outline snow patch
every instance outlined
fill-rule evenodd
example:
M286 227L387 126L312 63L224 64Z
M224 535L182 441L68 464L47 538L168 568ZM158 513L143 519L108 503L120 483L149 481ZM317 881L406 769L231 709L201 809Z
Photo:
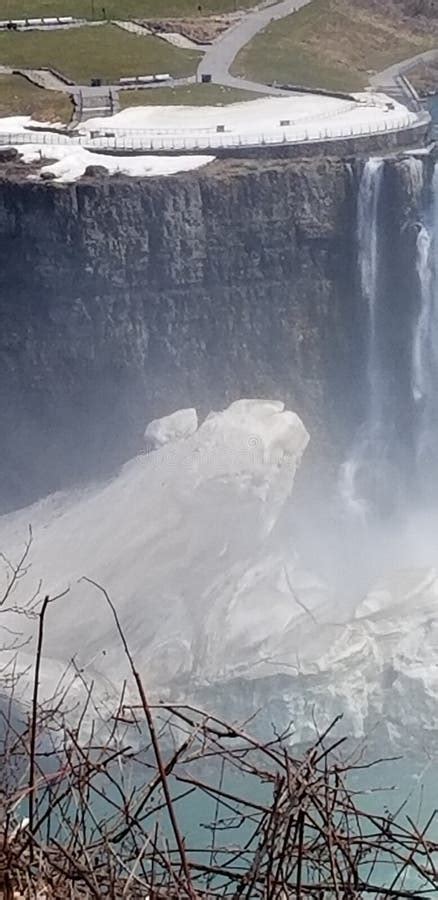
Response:
M86 130L105 133L109 129L121 138L143 133L161 138L167 147L184 138L193 140L193 146L232 146L241 143L273 142L319 139L370 133L413 125L417 120L417 115L385 95L366 92L345 99L311 94L261 98L222 106L203 106L201 111L199 107L181 106L150 106L126 108L112 117L90 119L85 126Z
M163 176L175 174L182 171L190 171L205 165L214 160L212 156L167 157L161 156L115 156L104 154L93 153L79 146L61 145L28 144L18 147L25 163L35 162L45 158L58 160L42 167L41 172L50 173L54 176L54 180L61 183L74 181L83 175L88 166L104 166L110 175L121 174L142 177Z
M290 120L292 125L305 123L312 124L337 121L340 127L342 119L370 124L385 120L409 113L406 107L382 94L367 93L355 94L353 100L312 94L272 97L268 96L247 101L229 104L222 107L212 106L195 107L185 106L143 106L129 107L110 117L97 117L86 122L85 130L110 129L120 132L139 129L152 129L157 131L180 130L198 132L215 129L218 124L223 124L227 131L245 133L259 133L279 127L280 120Z
M140 177L167 176L184 171L191 171L214 161L214 156L208 155L173 156L169 157L148 155L113 155L94 152L79 144L67 136L50 133L44 129L49 127L47 123L36 122L27 116L0 118L0 134L11 135L11 146L16 146L24 163L32 163L47 159L56 161L41 168L41 172L52 174L57 182L71 182L81 177L88 166L104 166L110 175L119 174ZM14 144L12 138L19 135L28 135L29 142ZM35 143L32 143L32 133L35 133Z

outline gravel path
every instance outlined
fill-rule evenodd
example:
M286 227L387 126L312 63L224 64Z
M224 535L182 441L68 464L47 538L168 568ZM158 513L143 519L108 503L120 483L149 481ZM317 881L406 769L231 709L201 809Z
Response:
M200 81L203 75L211 74L211 79L214 83L258 92L283 95L287 92L248 80L230 75L229 69L240 50L259 32L265 29L271 21L282 19L308 4L311 0L283 0L281 2L249 12L243 19L224 33L207 51L198 68L198 77Z

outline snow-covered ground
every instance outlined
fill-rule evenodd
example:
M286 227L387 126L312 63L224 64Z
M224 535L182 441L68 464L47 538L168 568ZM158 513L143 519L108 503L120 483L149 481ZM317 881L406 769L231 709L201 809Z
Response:
M365 125L378 125L383 121L398 121L401 115L409 114L407 109L384 95L365 92L354 95L356 101L314 94L267 97L221 106L204 107L176 106L143 106L129 107L109 118L97 118L89 120L86 124L87 129L110 127L119 130L153 129L165 133L170 130L193 132L214 131L219 123L232 133L260 134L279 127L280 120L290 120L291 125L331 123L335 129L344 122L356 122Z
M71 182L82 176L88 166L104 166L110 175L118 173L140 177L171 175L183 171L189 171L205 165L214 160L213 156L205 155L175 156L127 155L125 156L95 153L87 149L80 137L70 138L44 130L44 123L38 123L27 116L0 118L0 135L11 135L11 141L6 141L6 145L16 146L24 163L31 163L46 160L55 161L41 167L40 172L51 173L57 182ZM38 131L28 131L32 124L32 129L38 127Z
M382 94L362 93L352 100L308 94L285 97L267 97L220 107L142 107L128 108L110 118L91 119L86 124L87 132L114 132L119 139L130 139L140 141L142 137L162 142L165 148L183 145L192 148L197 146L201 149L242 144L274 143L333 138L407 127L416 121L416 114Z
M91 119L79 126L72 136L49 132L41 122L37 131L28 129L39 125L26 117L11 117L0 120L0 144L15 146L21 151L26 146L25 160L32 161L39 158L57 159L56 165L45 168L61 182L78 178L89 164L104 165L111 173L118 172L140 176L170 174L199 167L211 161L217 148L250 145L288 143L325 140L391 131L412 126L418 120L417 115L384 95L368 93L356 94L354 100L313 95L282 97L267 97L226 106L200 107L157 106L131 107L111 117ZM141 150L179 152L178 156L155 158L141 155ZM110 150L127 153L125 157L110 157ZM187 151L199 151L196 156L186 157ZM92 151L108 152L105 158ZM129 155L133 150L138 154L135 158Z
M359 597L342 610L335 594L317 575L303 568L287 529L279 528L279 519L292 491L295 473L309 438L300 420L281 403L253 400L234 403L224 412L211 414L199 428L193 408L152 424L145 437L158 448L133 460L106 484L50 497L34 506L0 518L0 551L14 563L20 557L30 522L34 536L24 575L5 605L22 607L27 600L70 590L48 609L41 691L48 695L73 654L84 676L115 696L127 671L112 617L100 591L81 578L87 576L106 588L115 605L138 666L153 693L177 699L201 687L230 689L228 715L233 716L232 679L256 683L259 699L263 680L269 697L275 697L296 723L296 739L313 739L315 720L322 729L340 711L344 713L343 730L359 736L370 732L380 721L399 745L432 743L438 726L438 572L431 566L419 566L383 577L361 601ZM17 634L33 634L36 622L3 607L0 625L3 646ZM17 662L22 670L32 661L33 643L20 649ZM8 567L3 558L3 590L7 582Z
M57 182L70 182L82 176L88 166L104 166L110 175L118 173L132 176L143 177L170 175L183 171L189 171L200 167L214 160L213 156L180 156L176 157L154 156L147 155L121 156L94 153L80 146L72 146L60 145L51 146L38 144L31 144L20 148L24 162L30 163L45 158L58 161L42 166L40 172L45 173L51 173Z

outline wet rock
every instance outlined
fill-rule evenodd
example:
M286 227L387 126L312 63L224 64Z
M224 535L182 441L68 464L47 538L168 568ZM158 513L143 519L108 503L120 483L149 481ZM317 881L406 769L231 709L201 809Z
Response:
M93 165L86 166L84 173L84 177L98 177L105 176L109 175L109 171L105 166L99 165Z
M0 164L9 162L14 161L18 158L19 154L16 148L10 147L0 149Z

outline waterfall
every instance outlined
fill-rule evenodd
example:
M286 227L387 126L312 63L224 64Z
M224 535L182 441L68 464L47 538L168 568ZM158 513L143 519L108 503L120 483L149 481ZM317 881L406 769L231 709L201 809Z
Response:
M415 325L413 340L412 365L412 392L414 400L417 404L429 393L430 387L429 369L430 357L430 344L433 306L432 275L432 238L427 227L421 224L417 239L417 271L420 289L420 309L417 321Z
M385 333L389 321L380 315L382 299L381 263L379 249L379 207L384 168L384 160L372 159L365 164L359 187L357 213L358 270L361 296L366 308L366 381L368 390L364 416L348 457L341 468L340 490L344 505L350 513L363 517L387 500L391 504L398 490L405 492L406 478L427 496L431 489L438 460L438 161L434 166L429 205L424 205L424 164L422 159L412 157L403 161L405 187L412 214L418 217L415 266L417 287L412 296L412 326L406 331L403 321L409 323L409 306L400 311L404 316L398 336L400 342L394 351L394 341ZM407 384L400 376L400 369L394 368L394 352L409 361ZM400 391L403 384L404 394L397 396L395 385ZM395 298L387 297L390 306Z
M364 168L360 184L358 203L358 246L360 274L362 297L367 302L368 318L368 358L367 367L369 390L369 406L367 420L368 429L371 433L378 425L379 401L379 381L380 371L376 338L377 338L376 326L378 279L378 208L384 165L383 160L374 158L367 161Z
M429 376L428 372L430 329L431 324L433 277L432 264L433 242L433 223L429 223L428 218L423 215L420 204L420 199L423 186L423 166L420 159L409 159L412 185L417 188L416 197L420 220L416 244L416 269L420 291L419 298L419 311L414 326L412 345L412 397L418 405L428 390Z
M437 439L436 417L437 407L435 396L438 382L438 164L436 162L433 175L431 204L418 231L417 242L417 260L416 264L420 293L419 311L414 327L412 355L412 395L418 410L415 438L415 446L418 474L421 479L421 466L429 456L436 456L435 446Z
M353 445L350 455L341 468L340 492L347 509L354 514L364 516L369 507L359 484L361 474L366 466L373 446L377 441L381 423L382 412L381 405L381 369L379 357L377 320L378 308L379 260L379 237L378 233L379 201L384 169L384 160L377 158L371 158L365 164L360 181L357 214L358 261L361 293L367 308L367 370L368 392L366 418Z
M431 350L433 361L438 374L438 162L435 162L432 185L431 224L433 235L433 253L432 264L433 292L431 314Z

